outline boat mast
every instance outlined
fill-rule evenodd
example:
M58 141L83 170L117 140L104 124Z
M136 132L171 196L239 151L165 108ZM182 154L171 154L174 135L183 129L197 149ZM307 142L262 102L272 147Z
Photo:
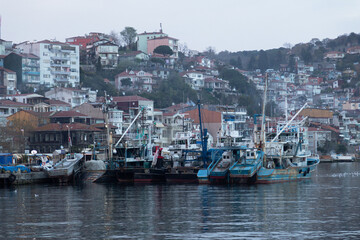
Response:
M263 99L262 114L262 120L260 136L260 145L262 149L263 153L265 150L265 140L266 142L265 135L265 110L267 94L268 80L268 76L266 72L265 79L265 86Z
M105 90L104 93L104 97L105 101L103 105L103 110L102 108L104 115L105 113L105 120L106 134L108 149L108 160L112 160L112 136L110 133L109 118L108 113L109 115L109 106L111 102L111 100L107 94Z
M206 146L205 139L202 128L201 109L200 111L200 98L198 101L198 112L199 116L200 130L201 139L202 149L202 157L205 169L207 167L206 162Z

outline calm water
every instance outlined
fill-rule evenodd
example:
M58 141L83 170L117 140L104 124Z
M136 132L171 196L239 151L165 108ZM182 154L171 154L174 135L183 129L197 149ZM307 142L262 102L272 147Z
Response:
M266 185L236 186L180 185L134 185L130 186L89 184L81 186L34 185L0 189L0 239L177 239L360 239L360 163L339 163L337 164L320 164L317 171L309 181Z

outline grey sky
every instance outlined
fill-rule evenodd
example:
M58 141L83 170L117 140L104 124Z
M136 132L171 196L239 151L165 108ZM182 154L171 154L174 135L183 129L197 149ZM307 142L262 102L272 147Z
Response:
M309 41L313 38L334 38L342 34L359 33L360 23L360 1L354 0L304 0L300 1L284 0L185 0L178 1L164 0L64 0L60 1L46 0L0 0L0 13L2 17L2 25L1 38L15 42L50 39L64 40L68 37L76 36L91 32L101 32L108 33L112 30L119 32L126 26L132 26L140 33L146 31L158 31L162 22L164 32L186 44L191 49L202 51L211 46L215 48L217 52L223 50L236 51L268 49L282 47L285 42L293 44Z

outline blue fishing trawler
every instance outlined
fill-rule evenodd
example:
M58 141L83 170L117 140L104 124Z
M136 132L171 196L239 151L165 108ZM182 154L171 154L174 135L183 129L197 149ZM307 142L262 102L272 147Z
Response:
M290 181L306 179L310 178L311 174L316 168L320 161L319 155L312 155L308 148L308 143L307 128L303 126L304 120L298 121L294 121L298 115L307 105L306 103L292 118L290 121L278 122L276 130L268 132L268 139L272 140L265 142L263 147L265 155L262 167L258 170L256 182L259 183L270 183Z
M256 180L256 175L258 171L261 167L263 162L264 153L261 150L253 148L254 149L246 149L246 148L242 150L242 155L238 161L237 161L230 167L229 172L230 172L229 181L231 183L248 183L255 182Z

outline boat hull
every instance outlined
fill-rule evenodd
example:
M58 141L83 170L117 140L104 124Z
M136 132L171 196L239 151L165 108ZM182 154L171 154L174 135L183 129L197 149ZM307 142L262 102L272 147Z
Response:
M169 183L197 183L199 182L196 173L167 173L165 174L166 182Z
M310 166L308 167L299 168L277 169L268 169L261 167L257 175L256 183L275 183L293 181L297 181L301 180L308 179L311 177L311 170Z
M134 183L165 183L166 181L165 175L165 171L161 169L147 169L143 172L135 172L134 175Z

